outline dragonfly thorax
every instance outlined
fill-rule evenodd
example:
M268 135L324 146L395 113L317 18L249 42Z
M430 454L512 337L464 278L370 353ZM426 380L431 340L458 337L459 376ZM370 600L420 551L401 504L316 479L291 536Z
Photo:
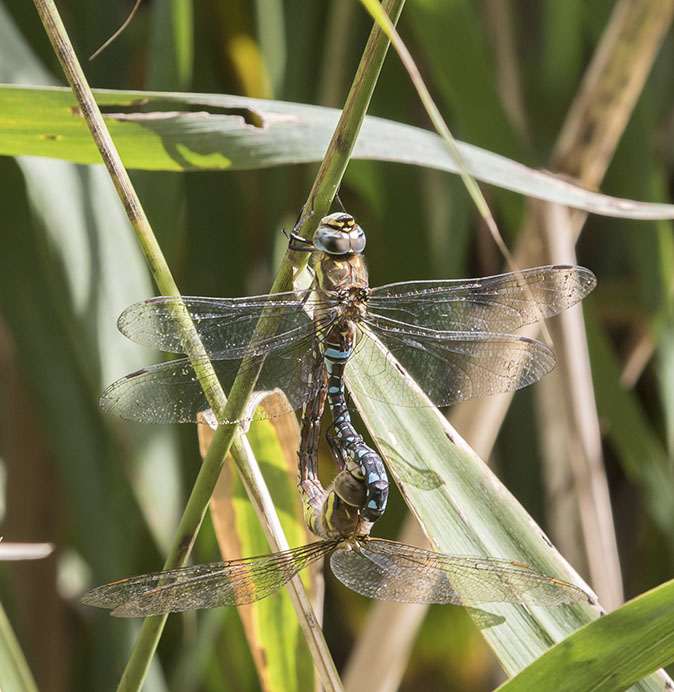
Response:
M340 313L344 319L354 322L359 322L364 320L367 316L367 303L370 293L369 287L365 286L355 286L350 288L340 289L337 292L341 307Z
M358 254L364 251L366 243L365 233L350 214L339 212L327 216L322 219L314 235L313 242L316 248L330 255L345 255Z
M345 536L341 542L337 546L336 550L352 551L361 552L361 547L370 537L370 530L372 526L372 523L363 521L360 526L358 531L349 536Z

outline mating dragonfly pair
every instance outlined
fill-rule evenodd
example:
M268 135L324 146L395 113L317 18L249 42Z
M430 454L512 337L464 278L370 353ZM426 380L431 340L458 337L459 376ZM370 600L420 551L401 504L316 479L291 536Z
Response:
M292 235L290 249L316 252L315 285L307 290L235 299L159 297L133 305L121 315L118 325L124 334L138 343L170 352L186 352L175 314L180 303L188 309L218 379L227 391L240 368L259 369L258 390L282 388L286 403L265 415L280 415L304 406L299 460L301 489L308 527L322 540L306 546L259 557L182 568L126 579L96 588L82 598L84 603L113 609L113 615L132 617L252 602L273 593L306 566L330 554L332 571L348 587L369 597L409 602L473 604L503 602L555 605L588 599L578 587L542 574L524 564L500 559L446 555L368 536L373 522L384 512L388 490L386 471L379 455L365 444L351 423L344 392L352 352L364 338L382 342L398 370L406 371L437 405L518 389L538 380L554 367L554 356L543 343L510 332L573 306L593 289L596 281L591 271L577 266L551 266L477 279L397 283L370 289L364 261L365 234L349 214L338 212L322 219L312 243ZM112 384L101 397L104 410L139 422L192 422L208 405L193 362L186 358L141 369ZM318 478L316 464L320 417L327 398L333 420L327 435L339 474L326 491ZM419 405L400 377L386 381L389 402L403 406ZM368 396L370 378L390 377L374 366L359 372L360 395ZM273 315L274 334L257 337L256 324ZM231 423L254 419L261 414L249 410L243 417Z

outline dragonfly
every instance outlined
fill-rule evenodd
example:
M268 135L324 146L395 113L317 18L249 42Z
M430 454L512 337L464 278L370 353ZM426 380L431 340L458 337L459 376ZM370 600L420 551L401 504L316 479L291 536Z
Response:
M477 279L403 282L370 288L363 252L366 244L365 232L350 214L338 212L322 218L311 242L291 234L291 249L315 253L315 282L307 289L244 298L156 297L134 304L123 312L118 321L119 330L136 343L168 352L188 353L176 315L180 306L189 313L219 382L227 392L239 371L251 368L258 372L257 390L282 389L286 397L275 409L246 411L241 418L218 422L235 423L286 414L314 400L327 376L328 402L333 415L332 438L341 442L334 453L348 456L366 479L370 519L376 519L385 508L388 485L382 460L364 444L351 423L343 389L354 352L366 338L382 343L399 371L407 373L438 407L468 399L519 389L540 379L555 366L553 352L540 341L512 333L521 327L557 314L582 300L597 284L593 273L584 267L565 265L546 266ZM200 359L182 358L140 369L112 383L100 397L104 411L142 423L196 422L197 414L209 406L195 369ZM419 398L393 369L365 363L359 369L357 392L365 397L375 389L386 392L386 402L403 406L419 406ZM273 331L257 337L256 324L272 315Z
M240 368L262 368L255 388L262 390L282 389L288 400L269 413L247 412L243 418L221 422L232 423L284 414L312 400L321 385L315 374L315 342L343 327L354 342L346 358L340 345L331 355L349 371L349 357L363 339L376 338L438 407L464 400L515 390L535 382L552 369L556 361L550 349L541 342L512 332L526 325L557 314L580 301L596 286L596 278L588 268L566 265L546 266L477 279L400 282L370 289L364 260L365 234L350 214L338 212L322 219L310 247L304 248L317 254L315 285L308 289L241 298L159 296L129 306L118 319L118 327L125 336L141 345L171 353L187 353L177 314L178 305L187 309L218 379L227 392ZM120 417L144 423L196 422L198 413L209 406L190 359L182 358L142 368L112 383L100 397L103 409ZM380 367L363 368L359 393L368 396L368 382L387 376L387 402L407 407L420 405L401 378L383 375ZM259 319L272 314L275 333L253 339Z
M496 602L551 606L589 601L588 595L580 588L568 582L542 574L524 563L497 558L448 555L393 541L370 537L373 523L365 518L360 508L366 495L366 481L344 461L350 455L338 453L336 457L339 472L331 485L325 490L316 474L317 424L308 412L320 410L324 393L319 390L312 405L305 410L302 431L300 462L300 491L304 500L306 524L320 540L297 548L255 557L189 566L122 579L95 588L80 598L83 604L110 609L115 617L142 617L207 608L248 604L264 598L274 593L306 567L328 557L333 573L345 586L362 595L377 599L403 602L472 605ZM341 443L339 438L332 438L336 448Z

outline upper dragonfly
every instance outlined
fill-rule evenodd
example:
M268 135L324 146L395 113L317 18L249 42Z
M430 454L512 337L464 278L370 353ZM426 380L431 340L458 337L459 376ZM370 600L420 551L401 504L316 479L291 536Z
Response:
M370 289L364 260L365 234L350 214L338 212L322 218L309 249L315 252L315 283L310 289L243 298L157 297L130 306L118 319L119 330L138 344L173 353L187 353L176 315L176 306L182 302L190 314L220 383L228 391L240 367L262 368L256 386L257 390L283 389L288 401L264 416L280 415L296 409L314 397L322 379L316 376L316 342L337 332L335 325L345 325L352 338L349 354L364 337L378 339L436 405L443 406L459 401L518 389L539 380L555 366L552 351L539 341L511 333L523 326L553 316L577 303L595 287L594 273L582 267L565 265L547 266L478 279L401 282ZM197 413L209 406L190 360L185 358L143 368L114 382L102 393L102 408L121 417L145 423L196 422ZM359 375L359 392L368 397L371 382L384 379L387 402L407 407L420 404L403 379L383 372L381 366L363 367ZM253 338L259 319L273 315L274 332L262 338ZM239 420L252 420L264 414L249 411ZM344 363L348 379L349 362Z

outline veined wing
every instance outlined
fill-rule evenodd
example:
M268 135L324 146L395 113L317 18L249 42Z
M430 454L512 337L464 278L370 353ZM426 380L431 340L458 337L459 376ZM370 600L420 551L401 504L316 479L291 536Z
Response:
M368 329L384 344L391 354L436 405L442 406L461 401L516 390L537 381L554 368L555 360L549 348L537 340L517 335L474 332L438 332L427 329L410 327L381 317L375 325L368 323ZM382 353L376 349L369 349L371 363L359 363L358 377L350 377L349 372L351 364L346 365L349 385L370 398L378 399L377 392L382 392L381 400L403 406L420 406L419 400L406 382L395 372ZM359 338L368 338L365 331Z
M396 283L374 288L368 300L368 311L375 325L378 316L410 325L445 331L459 331L509 333L523 326L554 315L576 304L596 286L596 278L592 272L580 266L557 265L532 268L519 272L466 280L429 281Z
M285 551L257 557L173 569L124 579L100 586L88 592L80 599L83 604L112 609L112 615L123 617L145 617L167 613L250 603L266 597L278 590L301 570L330 552L336 546L337 541L324 541Z
M182 358L143 368L112 383L102 394L100 404L104 411L128 420L144 423L197 423L197 414L210 406L201 384L189 359ZM244 416L236 421L219 421L233 423L262 417L271 418L294 411L313 397L320 384L315 378L314 351L312 347L313 337L285 344L285 348L246 359L224 360L213 360L212 364L215 375L227 394L239 370L256 370L263 364L255 386L257 391L282 389L286 396L277 398L278 403L276 409ZM216 378L212 378L207 387L216 386Z
M563 581L544 575L525 564L501 559L446 555L395 542L369 538L360 540L358 546L350 550L336 550L331 557L331 567L337 578L349 588L363 595L383 600L419 603L449 603L467 605L495 602L503 602L550 606L568 603L587 601L589 597L582 589Z
M181 302L188 311L209 357L216 359L236 359L248 355L257 355L281 348L312 333L316 319L327 320L325 304L326 294L310 290L231 299L223 298L159 296L134 304L123 312L118 321L118 327L125 336L141 345L172 353L187 353L183 340L178 315ZM251 343L258 321L263 314L268 314L272 328L272 334L264 339ZM319 307L318 303L319 295L323 296L324 303ZM307 313L307 308L315 313L314 319Z

